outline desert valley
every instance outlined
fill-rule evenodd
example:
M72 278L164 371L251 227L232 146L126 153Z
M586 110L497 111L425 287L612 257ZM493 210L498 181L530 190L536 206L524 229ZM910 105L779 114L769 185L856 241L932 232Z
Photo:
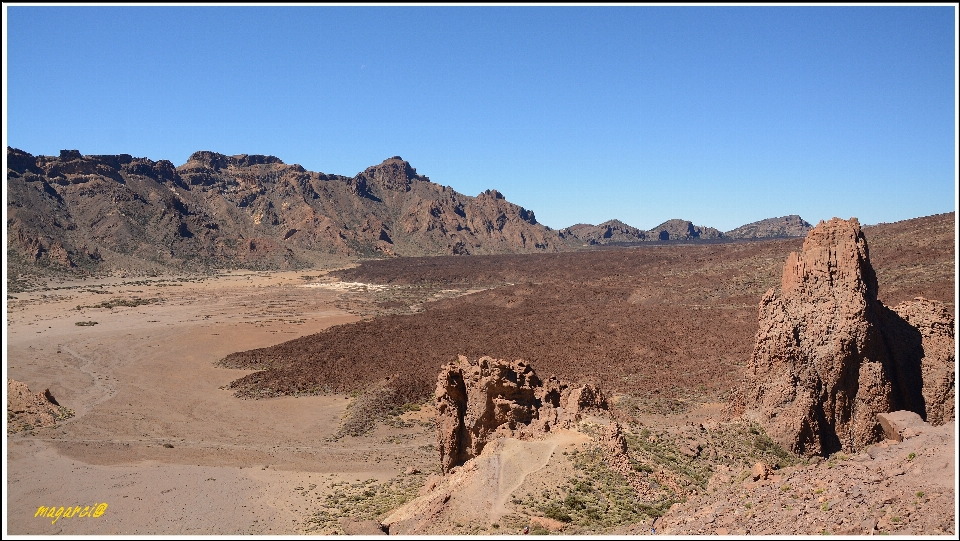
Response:
M398 156L350 177L308 171L272 156L195 153L184 165L129 156L88 156L67 149L55 158L7 148L7 529L9 534L487 534L774 535L956 534L955 212L869 226L849 216L810 225L797 215L772 218L724 232L677 218L645 231L616 220L551 229L494 189L470 197L431 181Z

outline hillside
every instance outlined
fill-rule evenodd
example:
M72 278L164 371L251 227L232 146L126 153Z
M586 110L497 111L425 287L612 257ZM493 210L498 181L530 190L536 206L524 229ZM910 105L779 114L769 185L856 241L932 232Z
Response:
M207 151L196 152L179 168L166 160L156 161L124 155L82 155L76 150L62 151L59 157L33 155L8 147L8 252L13 279L40 271L84 274L107 271L148 272L169 269L198 270L212 268L286 269L307 267L336 256L405 256L553 252L567 248L559 233L538 223L533 212L507 201L499 192L490 189L472 198L433 182L396 155L351 177L307 171L299 165L289 165L274 156L252 155L229 156Z
M635 242L648 240L647 233L624 223L619 220L614 219L595 226L590 224L577 224L560 230L561 235L574 238L588 245L605 244L619 242Z
M741 226L733 230L723 233L725 238L737 239L805 236L813 226L797 215L790 215L777 218L769 218Z

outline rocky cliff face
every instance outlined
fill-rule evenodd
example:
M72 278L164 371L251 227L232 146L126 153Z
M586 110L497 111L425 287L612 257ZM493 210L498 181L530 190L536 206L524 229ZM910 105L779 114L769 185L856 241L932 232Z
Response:
M552 377L545 381L541 380L529 365L520 360L511 362L484 357L473 363L462 356L457 362L448 364L440 371L435 395L437 406L437 435L442 471L446 472L479 455L488 442L498 437L514 437L526 439L578 422L585 411L596 409L606 409L606 401L599 389L589 385L576 387L565 384Z
M195 152L183 166L126 155L106 156L82 155L77 151L64 151L57 157L33 155L8 147L8 251L25 264L89 271L122 267L191 269L214 267L287 268L307 265L322 256L476 254L560 251L567 244L558 233L538 223L532 212L509 202L492 189L471 198L434 183L396 155L351 177L307 171L299 165L288 165L275 156L251 155L228 156L210 151Z
M953 421L955 417L955 353L954 316L941 302L918 298L900 303L891 310L884 313L883 326L888 343L894 345L891 349L901 378L910 382L909 391L903 398L904 407L925 416L925 421L935 426Z
M790 215L777 218L769 218L741 226L733 230L723 233L723 237L735 239L772 238L805 236L814 227L797 215Z
M952 317L940 304L927 301L908 302L891 311L877 301L877 279L870 263L867 244L856 218L846 221L835 218L810 230L800 253L790 253L785 264L779 293L773 288L764 295L759 308L759 329L747 379L733 403L734 412L743 412L761 422L778 443L800 455L828 454L840 450L854 452L883 438L876 415L905 408L937 421L953 417L953 406L944 396L953 394L953 357L945 351L953 352Z

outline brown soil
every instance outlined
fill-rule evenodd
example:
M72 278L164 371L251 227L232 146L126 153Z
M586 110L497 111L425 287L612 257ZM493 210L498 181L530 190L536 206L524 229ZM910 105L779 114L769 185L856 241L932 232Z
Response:
M430 406L400 414L366 413L381 422L368 431L353 430L347 406L406 400L396 388L416 396L421 376L433 388L440 362L454 360L457 353L527 359L546 377L552 372L568 380L597 379L614 393L634 459L661 467L648 475L682 485L689 501L666 510L668 499L649 509L623 497L632 485L607 470L588 429L563 441L526 444L506 441L489 449L504 451L496 466L498 493L491 499L482 478L470 479L472 490L451 495L452 511L440 517L437 532L508 534L530 526L532 532L647 534L652 526L671 533L812 533L804 521L816 518L830 534L848 531L817 516L824 504L882 532L955 533L955 481L941 459L956 452L955 439L882 444L876 454L814 465L783 462L780 473L805 503L800 508L788 502L773 479L747 486L739 478L757 459L775 463L778 456L759 435L718 423L720 405L695 403L719 398L736 383L753 346L758 300L767 288L778 283L784 257L802 240L605 250L554 255L384 260L341 272L337 283L319 271L268 273L240 272L211 277L167 277L67 282L7 297L7 375L36 390L46 389L76 415L53 426L7 436L7 534L261 534L338 533L381 522L416 494L439 465ZM941 300L954 311L954 218L951 214L865 229L885 305L918 296ZM230 389L241 372L213 364L233 351L273 347L286 352L296 342L318 361L267 355L270 349L231 359L272 367ZM38 506L97 505L110 504L102 518L35 518ZM315 392L320 385L341 393L238 401L232 392ZM610 504L610 517L593 518L581 502ZM395 374L405 383L384 391L383 376ZM703 488L694 488L722 466L728 471ZM363 321L335 306L345 306L360 315L394 314ZM651 517L666 512L662 529ZM290 384L274 377L294 373ZM562 505L573 492L574 509Z
M800 248L802 238L751 242L644 247L572 253L470 257L405 258L368 262L336 274L346 282L388 284L395 289L357 292L353 305L382 306L394 292L419 288L492 287L484 291L422 305L422 312L410 315L392 315L338 327L268 348L228 355L225 366L263 369L231 383L238 395L251 397L331 391L346 392L362 388L386 374L397 374L405 390L402 399L410 401L429 395L439 366L462 355L473 358L485 356L529 361L540 373L571 381L594 380L609 392L634 394L643 410L658 412L687 409L692 403L720 400L741 378L744 363L750 358L757 328L757 305L765 290L778 285L785 255ZM953 311L954 214L864 228L880 283L880 299L889 306L918 295L943 301Z

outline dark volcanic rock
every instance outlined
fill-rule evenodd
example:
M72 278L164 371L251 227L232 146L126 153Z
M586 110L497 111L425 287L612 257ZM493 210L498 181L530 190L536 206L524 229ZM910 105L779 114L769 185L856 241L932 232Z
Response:
M805 236L813 226L797 215L790 215L777 218L769 218L741 226L733 230L723 233L724 237L735 239L770 238Z
M678 219L671 219L651 229L646 232L646 237L652 240L658 240L662 241L673 240L694 240L717 239L724 238L724 234L714 228L702 226L696 226L689 221Z
M647 233L634 227L628 225L618 220L611 220L595 226L588 224L576 224L560 231L561 235L573 237L581 241L585 244L593 245L623 242L635 242L649 240Z
M459 361L443 367L439 375L435 394L437 405L437 435L442 471L446 472L480 454L487 443L498 436L528 438L548 432L555 427L564 427L579 421L585 410L607 409L606 401L599 389L589 385L572 387L552 377L543 382L528 364L521 361L510 362L484 357L473 363L460 355Z
M771 436L784 447L800 455L828 454L840 450L855 452L883 438L876 414L907 408L925 417L930 410L937 419L952 418L953 405L946 402L945 394L953 395L953 357L944 352L953 350L952 318L940 304L920 301L899 306L897 311L889 310L877 300L878 282L870 262L867 244L856 218L846 221L835 218L810 230L800 253L790 253L784 266L779 294L773 288L761 299L756 344L747 378L732 406L734 412L743 412L761 422ZM930 351L925 372L922 366L925 349ZM925 330L909 323L907 317Z

